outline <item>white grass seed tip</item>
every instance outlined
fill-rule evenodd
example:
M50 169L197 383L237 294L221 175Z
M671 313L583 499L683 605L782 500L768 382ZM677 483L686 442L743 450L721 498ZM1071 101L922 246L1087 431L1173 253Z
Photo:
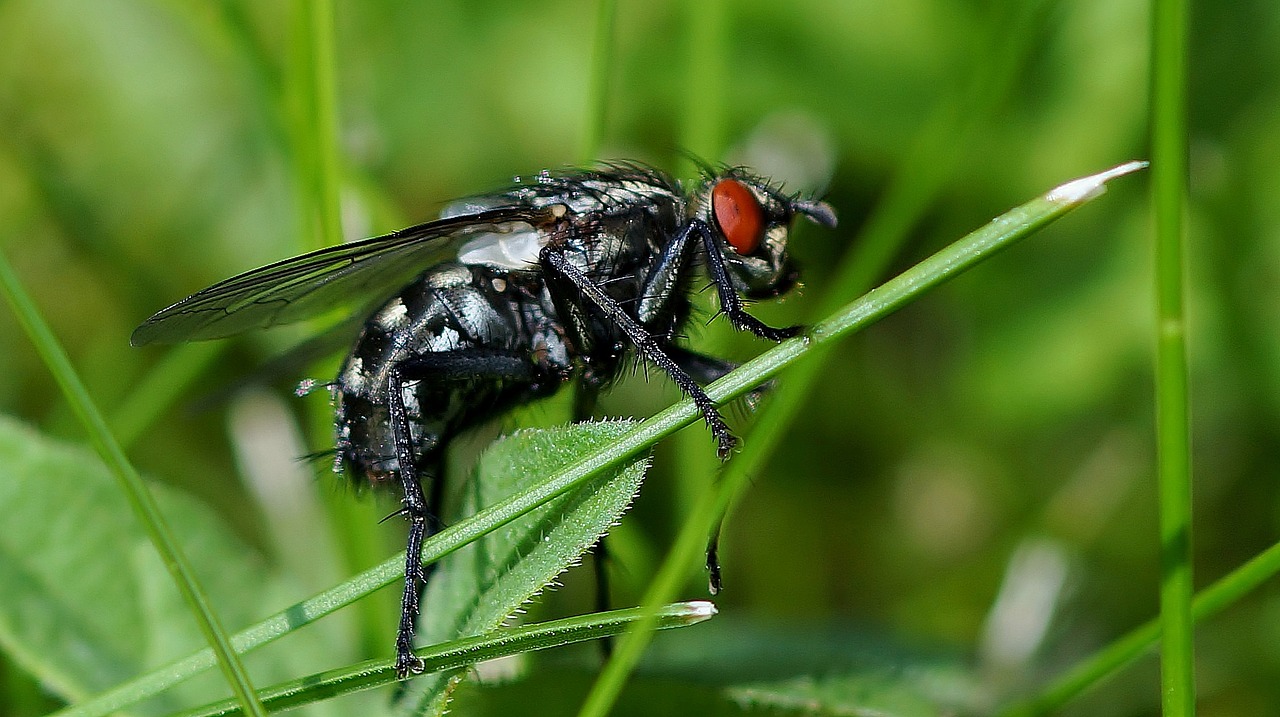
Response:
M1078 204L1092 199L1105 192L1105 185L1108 180L1141 170L1149 166L1149 162L1145 161L1133 160L1099 173L1074 180L1061 185L1046 194L1045 199L1051 202Z
M680 603L677 605L678 611L678 615L683 618L686 624L696 624L704 621L716 615L718 611L715 605L711 601L698 600Z

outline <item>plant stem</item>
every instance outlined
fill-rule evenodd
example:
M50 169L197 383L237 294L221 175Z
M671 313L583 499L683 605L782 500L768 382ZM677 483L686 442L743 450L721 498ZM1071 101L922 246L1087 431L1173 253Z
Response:
M615 0L598 0L596 22L593 38L588 92L585 104L585 117L582 147L579 158L584 167L598 159L608 121L608 85L614 71L616 53L614 49L616 6Z
M1191 604L1193 591L1191 522L1192 506L1188 376L1183 292L1185 283L1183 220L1187 173L1185 112L1187 0L1156 0L1153 6L1152 37L1153 80L1151 117L1155 230L1155 270L1157 347L1155 364L1156 422L1162 576L1160 595L1162 704L1165 717L1189 717L1195 713L1194 638Z
M144 528L207 641L233 693L247 714L265 715L248 675L235 652L210 603L167 525L152 494L112 434L105 419L92 400L61 345L20 283L4 256L0 253L0 286L16 315L88 435L91 443L124 492L136 516Z
M457 640L421 649L416 652L426 672L450 670L488 660L590 640L614 636L621 633L641 615L638 607L580 616L496 631L485 635ZM394 659L368 661L267 687L260 693L264 703L273 711L284 710L396 682ZM659 612L658 629L666 629L693 625L714 617L716 610L710 602L697 601L664 606ZM217 717L241 714L237 702L225 700L178 714L174 717Z
M685 98L681 115L680 138L681 148L704 160L719 161L724 150L724 120L726 113L726 89L730 86L727 62L734 56L728 38L729 11L725 0L703 0L685 5L684 46L686 50L685 75ZM679 176L686 179L698 176L698 168L686 157L681 157Z

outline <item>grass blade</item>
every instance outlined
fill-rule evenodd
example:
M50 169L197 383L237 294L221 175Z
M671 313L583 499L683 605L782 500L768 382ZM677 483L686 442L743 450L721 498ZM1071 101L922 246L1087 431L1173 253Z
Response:
M682 106L680 130L681 148L699 157L712 160L720 158L724 150L724 124L729 59L733 56L728 37L728 8L724 0L706 0L685 5L684 10L686 15L684 44L687 57L685 64L685 100ZM688 157L681 157L679 177L698 177L698 168Z
M293 8L293 51L289 79L285 87L291 113L290 131L298 205L300 209L306 249L341 244L342 236L339 208L340 178L339 174L336 84L334 73L334 33L332 4L330 0L315 0L311 2L295 2Z
M1187 0L1158 0L1154 3L1152 24L1153 82L1151 117L1157 313L1156 382L1156 424L1162 570L1161 591L1161 672L1163 713L1169 717L1188 717L1195 713L1194 636L1191 604L1193 591L1191 525L1192 502L1191 491L1189 393L1183 292L1185 279L1183 221L1187 175L1186 94Z
M233 692L248 714L259 715L264 714L248 675L233 649L208 599L197 582L189 564L168 528L151 492L127 458L108 427L105 419L92 400L62 347L19 282L7 260L0 253L0 286L22 326L46 364L78 419L84 427L92 444L128 498L130 505L172 577L211 648Z
M580 161L584 167L598 159L608 123L608 87L616 64L615 41L616 0L598 0L596 20L593 39L588 92L585 104L585 120Z
M641 616L640 608L631 608L552 621L498 631L484 636L452 641L416 651L428 672L458 669L487 660L618 635ZM373 660L268 687L261 691L262 702L273 711L290 709L317 701L393 683L396 679L393 660ZM703 600L665 606L659 613L658 628L663 629L690 626L711 618L716 612L714 605ZM218 717L240 714L237 703L227 700L182 713L176 717Z

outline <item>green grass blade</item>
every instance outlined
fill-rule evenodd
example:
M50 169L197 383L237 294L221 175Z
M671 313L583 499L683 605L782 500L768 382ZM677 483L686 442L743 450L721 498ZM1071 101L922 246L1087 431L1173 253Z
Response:
M335 73L334 24L332 0L312 0L306 4L309 30L311 69L313 98L309 104L313 107L314 119L315 183L319 189L317 200L320 219L320 234L321 246L334 246L343 242L340 214L340 193L341 179L339 165L337 95Z
M728 37L728 8L724 0L706 0L686 4L683 10L686 15L683 43L686 52L685 71L685 96L682 108L680 132L680 147L703 159L715 161L720 159L725 149L724 128L728 71L728 63L733 56ZM679 177L697 177L698 169L690 159L681 156Z
M1187 0L1157 0L1153 7L1152 38L1152 63L1153 79L1151 116L1155 234L1155 275L1157 304L1156 389L1156 424L1162 570L1161 591L1161 672L1163 713L1168 717L1188 717L1195 714L1194 637L1191 604L1193 591L1191 522L1192 506L1191 487L1189 389L1183 292L1185 280L1183 223L1187 179L1186 86Z
M585 119L582 146L579 158L584 167L598 159L608 123L608 87L616 66L615 36L616 0L598 0L596 20L592 45L590 73L585 104Z
M849 333L863 329L928 291L1025 237L1105 190L1105 181L1146 167L1143 162L1130 162L1104 172L1067 183L992 220L989 224L948 246L840 310L833 316L813 326L806 335L786 342L747 363L708 388L708 392L717 402L739 396L772 376L801 356ZM699 547L733 493L734 486L725 483L706 491L683 526L675 546L645 595L642 606L652 611L667 600L662 597L676 592L685 566L696 560ZM642 620L625 634L583 705L579 717L601 717L608 713L649 641L653 622ZM642 428L689 404L685 402L642 424Z
M1162 620L1156 618L1131 631L1068 671L1032 698L1015 703L998 712L999 717L1033 717L1053 713L1149 652L1161 640ZM1280 544L1276 544L1195 595L1191 610L1194 621L1199 622L1210 618L1280 573Z
M106 420L93 402L62 347L21 285L5 257L0 253L0 286L22 326L49 369L78 419L84 427L92 444L126 495L136 516L146 529L150 540L161 557L210 646L233 692L247 713L257 715L264 714L247 673L231 646L230 642L177 543L173 538L150 491L130 462L107 426Z
M428 673L462 668L487 660L618 635L641 616L638 607L563 619L497 631L482 636L452 641L421 649L416 652ZM393 660L374 660L267 687L260 694L265 706L275 712L331 698L396 682ZM658 628L665 629L690 626L711 618L716 612L712 604L703 600L665 606L659 611ZM175 717L217 717L240 714L237 702L226 700L182 713Z
M312 2L295 2L291 8L292 44L289 66L284 87L294 174L302 231L303 250L339 244L342 240L339 197L340 183L337 138L337 104L334 71L333 9L330 0L316 0Z

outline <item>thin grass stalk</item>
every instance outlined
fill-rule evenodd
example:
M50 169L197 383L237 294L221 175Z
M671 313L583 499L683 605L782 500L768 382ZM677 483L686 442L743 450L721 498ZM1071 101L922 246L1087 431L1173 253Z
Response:
M112 434L104 417L92 400L61 345L22 286L5 257L0 253L0 287L19 321L51 373L103 462L116 479L183 598L210 647L236 699L247 714L265 715L250 679L178 543L173 537L152 494Z
M613 77L616 60L615 36L616 0L598 0L590 61L590 73L585 104L584 130L579 160L582 166L588 166L599 158L608 122L608 91L609 81Z
M629 608L498 630L482 636L471 637L418 649L415 654L422 660L425 673L459 668L489 660L591 640L612 637L622 632L641 615L638 608ZM291 709L347 694L391 684L397 681L393 659L367 661L267 687L262 690L263 702L273 711ZM715 615L716 610L710 602L696 601L663 606L659 613L658 629L685 627L706 621ZM236 702L225 700L178 714L174 717L219 717L241 714Z
M1184 233L1183 224L1187 171L1186 88L1187 0L1155 0L1152 10L1152 96L1151 117L1155 232L1156 350L1155 371L1157 452L1160 518L1161 568L1161 694L1165 717L1189 717L1195 713L1192 542L1192 483L1190 445L1189 381L1186 348Z
M686 4L683 9L686 14L684 43L686 55L685 70L685 92L680 125L680 149L708 161L718 161L725 150L724 130L729 82L728 63L733 54L728 35L729 9L725 0L705 0ZM678 175L683 178L697 177L698 168L690 158L680 157L678 165Z
M310 88L314 96L308 104L313 108L315 167L316 172L315 183L319 190L316 200L319 219L321 246L331 246L343 243L340 207L340 190L341 186L337 94L335 72L334 10L332 0L311 0L307 4L310 47L308 55L312 59Z

